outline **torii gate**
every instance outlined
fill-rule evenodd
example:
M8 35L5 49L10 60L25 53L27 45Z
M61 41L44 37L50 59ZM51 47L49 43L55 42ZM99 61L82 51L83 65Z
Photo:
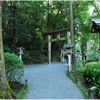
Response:
M51 61L51 42L58 40L65 40L66 38L67 37L63 38L60 38L60 34L66 32L70 32L71 34L71 43L74 44L74 32L73 27L74 29L73 22L73 11L72 6L72 2L71 0L69 5L70 11L70 28L56 31L52 32L47 32L43 34L48 35L48 58L49 56L48 61L50 65ZM51 35L54 35L52 34L57 34L58 38L56 39L51 39ZM75 54L73 54L73 64L75 67ZM73 48L73 53L75 53L75 48ZM49 20L49 17L48 18Z
M62 41L68 39L69 41L69 43L71 43L70 34L69 35L70 31L70 28L66 28L64 29L51 32L47 32L43 33L43 35L48 36L48 62L50 65L51 61L51 42L60 41ZM60 38L60 34L64 33L67 32L67 36ZM51 36L52 35L57 35L57 38L56 39L52 39Z

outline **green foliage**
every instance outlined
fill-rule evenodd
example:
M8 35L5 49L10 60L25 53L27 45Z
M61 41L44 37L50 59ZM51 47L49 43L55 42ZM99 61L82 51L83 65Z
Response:
M6 45L4 45L3 48L4 48L4 52L11 52L11 49Z
M91 83L96 82L99 80L100 76L100 62L90 62L85 65L86 67L86 68L83 73L83 76L85 80L91 84Z
M22 46L24 47L26 51L38 50L40 54L45 53L43 52L47 50L47 45L44 41L48 40L47 39L47 37L42 35L42 33L47 32L49 28L51 32L52 31L53 31L65 28L69 28L70 24L69 4L69 2L65 1L52 1L52 3L50 3L48 7L48 1L36 1L32 0L34 1L5 1L3 5L3 11L2 20L3 34L4 50L7 52L15 52L18 47ZM89 6L93 4L93 1L74 1L73 4L73 8L74 26L78 28L75 29L75 42L81 47L82 53L83 54L86 50L86 42L91 39L91 40L95 40L92 36L92 34L89 34L91 29L90 14L89 16L88 10ZM54 42L52 43L53 47L52 48L52 52L58 51L57 50L62 48L64 43L66 42L62 41L58 42ZM66 36L66 31L63 35L62 33L61 36ZM56 34L51 37L56 38ZM25 56L29 55L31 54L25 54ZM34 60L36 59L37 61L37 57L35 58L34 56ZM27 59L27 57L25 57L23 58ZM49 19L48 17L49 15Z
M47 56L45 56L45 54L38 51L33 51L35 50L31 51L25 51L23 57L23 61L25 64L34 63L42 63L47 62Z
M24 65L22 61L21 59L20 61L20 58L14 54L6 53L4 54L5 60L6 74L8 81L12 82L19 81L20 81L21 77L23 76L24 72L23 67L24 69Z
M99 98L100 98L100 77L99 80L97 82L93 82L92 87L91 85L90 89L92 92L96 92Z
M74 22L75 26L77 26L77 28L75 32L76 33L75 38L76 45L77 43L81 48L82 56L84 56L86 51L86 42L90 40L94 40L93 36L92 35L94 34L91 34L91 28L92 24L90 20L88 20L92 17L89 15L89 5L90 7L93 3L93 1L75 1L77 2L73 2L74 18L75 19Z
M88 99L88 93L87 89L78 84L77 85L77 86L80 90L84 96L84 99Z
M5 92L0 89L0 99L12 99L13 95L15 97L17 97L17 95L11 88L7 80L6 83L6 92Z
M55 61L60 61L61 59L60 60L60 56L59 52L56 51L52 53L52 59L50 60Z
M0 92L0 99L4 99L5 94L1 89Z
M96 91L99 97L100 97L100 62L90 62L85 65L86 68L82 74L86 82L87 82L91 85L90 90L92 91Z
M41 30L43 23L41 22L45 19L43 19L44 15L44 11L43 7L44 5L42 1L36 2L38 1L34 1L34 4L33 1L28 2L26 1L20 2L22 1L5 1L3 7L3 13L2 17L3 21L3 36L4 40L3 38L4 45L6 45L11 49L13 49L15 47L15 49L20 46L23 46L24 48L29 50L30 49L34 49L32 48L42 50L43 48L43 39L41 34ZM38 31L35 29L39 28L39 30ZM37 47L38 45L38 49ZM14 44L14 47L13 46Z
M90 61L94 61L98 60L100 54L99 53L92 50L87 52L87 56Z
M77 67L73 68L73 71L75 71L75 73L80 72L82 73L85 69L86 68L82 65L78 65L80 66L75 66Z
M27 86L25 86L21 91L19 95L18 94L18 99L26 99L27 94L29 91L31 89Z
M25 99L29 91L29 87L25 84L18 82L11 82L10 86L12 90L16 93L16 97L14 94L13 99L17 98L15 99Z
M86 68L84 66L84 64L83 66L80 62L80 64L73 68L72 73L72 74L74 77L77 83L78 82L83 82L84 80L82 74Z
M88 68L90 68L93 67L91 68L97 67L95 68L100 68L100 62L89 62L91 63L87 63L85 66Z

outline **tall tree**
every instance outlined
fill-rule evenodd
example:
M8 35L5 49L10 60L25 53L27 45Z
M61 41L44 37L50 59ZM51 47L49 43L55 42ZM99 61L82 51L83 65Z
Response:
M10 88L6 78L5 70L4 57L3 48L2 35L2 7L3 1L0 1L0 97L4 99L11 98L12 98L9 90Z
M90 40L92 38L91 29L90 17L89 12L89 6L94 2L92 1L76 1L76 3L75 1L73 5L74 13L74 24L76 28L75 29L75 39L76 43L80 45L82 54L82 56L84 56L86 51L86 42Z

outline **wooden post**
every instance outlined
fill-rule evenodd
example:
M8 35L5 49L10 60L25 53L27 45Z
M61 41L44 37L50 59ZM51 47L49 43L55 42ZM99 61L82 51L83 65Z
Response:
M48 35L48 62L50 65L51 61L51 37L52 36Z
M74 33L73 20L73 15L72 2L74 1L70 1L70 26L71 38L71 43L75 45L74 40ZM75 67L75 47L74 45L73 50L72 59L73 63L73 67Z

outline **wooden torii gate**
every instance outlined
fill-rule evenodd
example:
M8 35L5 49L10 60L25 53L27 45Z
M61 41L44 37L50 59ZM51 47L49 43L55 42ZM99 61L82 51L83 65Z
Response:
M43 33L43 35L48 36L48 62L50 65L51 61L51 42L60 41L68 39L69 41L70 37L70 33L69 35L70 31L70 28L66 28L64 29L51 32L47 32ZM67 36L60 38L60 34L64 33L67 32ZM57 38L56 39L52 39L51 36L52 35L57 35Z
M56 40L66 40L66 37L65 38L60 38L60 34L65 32L70 32L71 35L71 43L74 44L74 29L73 28L75 27L73 26L73 9L72 9L72 1L70 1L69 8L70 8L70 28L64 29L63 30L54 31L54 32L47 32L43 34L48 36L48 62L49 62L49 65L51 63L51 42L57 41ZM57 39L51 39L51 35L53 35L53 34L57 34L58 37ZM72 59L73 58L73 64L75 66L75 54L73 55ZM49 23L48 26L50 25L50 17L48 12L48 22ZM73 48L73 53L75 53L75 48ZM48 27L48 31L50 31L50 27ZM48 4L49 5L49 3ZM48 10L49 11L49 10ZM68 36L68 35L67 35ZM68 38L68 37L67 38Z

